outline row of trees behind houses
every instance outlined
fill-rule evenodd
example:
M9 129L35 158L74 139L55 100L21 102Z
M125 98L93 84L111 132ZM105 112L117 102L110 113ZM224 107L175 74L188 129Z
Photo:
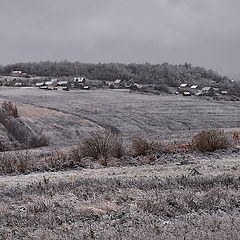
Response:
M109 81L113 81L117 79L128 80L132 79L136 82L142 84L164 84L171 87L177 87L182 83L203 85L206 86L212 81L224 86L226 88L232 87L234 89L240 92L240 88L239 84L229 86L229 80L226 76L222 76L212 70L207 70L202 67L194 67L188 63L178 65L174 65L166 63L160 64L152 64L148 63L142 64L130 63L132 64L108 63L98 63L98 64L74 62L65 61L59 62L53 62L47 61L45 62L20 63L3 66L0 66L0 75L6 75L10 74L12 70L20 70L31 75L42 76L60 77L65 76L76 76L83 75L90 79L95 79Z

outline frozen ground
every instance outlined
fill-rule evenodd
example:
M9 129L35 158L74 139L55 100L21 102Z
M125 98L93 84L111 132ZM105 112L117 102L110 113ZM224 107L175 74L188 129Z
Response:
M86 239L148 240L157 239L164 240L191 239L202 240L235 240L240 239L240 197L239 184L240 164L239 149L231 149L207 154L201 154L190 152L177 152L173 154L163 155L156 161L136 166L113 167L105 168L96 162L91 161L89 167L66 171L33 173L27 175L5 176L0 176L0 240L25 239L45 240ZM0 101L9 100L17 104L22 120L37 132L42 131L51 138L51 146L47 148L41 148L34 150L40 154L48 152L53 147L62 148L76 143L89 131L103 127L114 127L120 130L125 137L141 135L151 138L160 138L166 141L189 141L191 136L198 130L210 128L220 128L235 129L240 127L239 115L240 111L239 102L214 102L192 97L186 98L179 96L154 96L132 93L125 91L101 90L63 92L59 91L46 91L35 89L0 88ZM6 132L1 130L2 138Z
M127 90L91 90L89 91L79 90L67 92L61 91L48 91L36 89L6 88L0 88L0 98L9 100L20 106L20 113L27 123L34 127L39 131L45 131L52 138L52 142L56 145L56 140L61 143L74 144L82 138L87 131L100 127L113 127L121 131L125 137L130 137L140 135L152 138L159 138L166 141L179 141L183 140L188 141L191 136L196 132L203 129L215 128L236 129L240 128L240 102L220 102L193 97L187 97L171 95L163 95L161 96L132 93Z
M0 177L0 240L25 239L33 240L98 239L103 240L107 239L126 240L132 239L141 240L176 240L180 239L193 240L235 240L240 239L240 214L239 203L240 199L239 184L239 157L230 158L216 157L206 158L197 158L189 165L180 165L176 162L162 165L96 169L88 169L50 173L39 173L17 176L8 176ZM194 168L198 170L196 175Z

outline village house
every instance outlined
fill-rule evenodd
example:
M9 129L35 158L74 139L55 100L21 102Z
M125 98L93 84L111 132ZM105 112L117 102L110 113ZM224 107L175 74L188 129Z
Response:
M116 79L114 82L114 84L119 84L123 81L120 79Z
M61 81L57 82L57 89L60 90L68 90L70 86L70 83L67 81Z
M39 87L45 86L45 82L38 82L35 84L35 87L41 88Z
M108 86L112 85L113 83L113 81L104 81L104 84Z
M58 83L57 81L57 86L60 87L65 87L69 86L69 82L67 81L59 81Z
M229 94L227 90L224 90L220 92L222 93L220 94L224 95L228 95Z
M183 91L183 96L191 96L191 93L188 91L184 92Z
M75 77L74 79L74 83L76 83L85 84L87 79L85 79L87 78L83 76L81 77Z
M214 91L215 94L220 93L220 89L216 87L213 87Z
M132 86L133 87L138 89L142 88L142 85L141 85L137 83L133 83Z
M23 75L22 71L12 71L11 76L14 77L22 77Z
M195 95L200 89L199 85L192 85L190 88L191 95L192 94L194 94Z
M205 87L201 90L203 95L208 96L214 96L215 92L213 87Z
M181 94L183 94L183 92L189 92L189 85L187 84L182 84L178 87L178 91L177 92Z
M83 77L75 77L74 80L73 84L74 82L74 87L77 88L83 89L86 83L86 79L87 81L86 77L82 76Z
M114 81L114 87L117 88L121 88L126 86L126 81L125 80L117 79Z
M47 89L52 90L58 89L57 88L57 79L52 79L49 81L45 82L45 86L47 86Z
M18 82L13 85L16 87L22 87L23 85L23 83L19 82Z

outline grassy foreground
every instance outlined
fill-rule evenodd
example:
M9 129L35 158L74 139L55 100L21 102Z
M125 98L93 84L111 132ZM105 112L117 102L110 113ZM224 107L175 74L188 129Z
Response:
M150 173L151 169L145 166L140 175L131 177L131 173L121 170L121 174L107 169L101 170L90 170L86 173L77 170L78 178L69 177L66 181L62 180L54 181L46 175L40 178L29 176L29 182L24 185L19 181L19 186L16 182L12 185L1 184L0 198L1 202L0 209L0 239L136 239L164 239L168 240L175 239L240 239L240 193L239 189L240 179L236 174L226 174L214 175L208 174L200 175L196 172L174 176L162 176ZM101 174L105 173L109 177L100 177L96 175L97 171ZM135 167L129 167L130 171L135 172ZM161 167L155 170L160 171Z

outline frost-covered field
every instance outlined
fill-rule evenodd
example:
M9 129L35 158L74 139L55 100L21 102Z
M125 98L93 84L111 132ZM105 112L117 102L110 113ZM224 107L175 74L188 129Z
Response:
M239 119L240 113L240 106L239 102L230 102L205 100L198 97L186 97L170 95L160 95L162 96L132 93L127 90L89 90L91 91L77 90L68 92L60 91L50 91L35 89L5 88L1 88L0 93L1 97L12 101L17 104L30 104L32 109L36 106L43 107L35 110L40 114L35 120L34 115L30 115L26 108L22 115L27 117L31 126L31 119L38 121L35 126L39 130L47 131L51 136L51 129L59 127L58 131L61 132L61 127L67 126L69 132L64 130L65 137L68 139L68 143L75 142L84 135L85 126L88 132L90 126L94 128L99 126L104 127L114 127L121 131L125 137L141 135L150 138L159 138L168 141L175 141L188 140L194 133L203 129L214 128L220 128L231 129L240 128L240 123ZM62 114L62 118L58 116L50 120L51 124L57 125L52 127L48 125L49 121L44 119L45 115L41 116L41 112L49 110L57 110L51 115ZM76 122L83 125L83 128L77 129ZM70 119L69 123L66 119Z
M239 159L225 159L221 157L219 160L215 158L196 161L190 165L179 165L175 163L151 166L96 169L90 169L51 173L40 173L18 176L0 177L0 233L1 239L108 239L190 239L199 239L203 240L212 239L229 239L233 240L240 239L240 214L239 203L240 199L239 184ZM192 170L198 168L198 174Z
M54 239L58 240L73 239L130 239L201 240L235 240L240 239L240 149L236 148L218 152L202 154L190 151L180 151L165 153L151 160L150 156L133 158L129 156L115 160L106 167L91 159L81 159L77 165L70 168L51 168L51 163L56 166L59 162L51 158L52 147L61 150L77 143L91 130L102 128L111 128L116 131L120 130L125 138L139 135L153 139L160 139L166 142L180 141L190 142L191 136L202 129L221 128L231 130L240 128L239 116L240 112L239 102L215 102L193 97L187 98L172 95L160 96L132 93L128 91L107 90L73 91L68 92L13 88L0 88L0 101L8 100L17 105L21 120L36 132L42 132L50 137L50 146L33 150L33 156L27 161L21 161L27 152L17 156L21 163L28 163L30 171L35 173L12 175L0 175L0 240L21 239ZM49 166L45 168L35 155L40 155ZM7 137L7 133L1 125L0 133L2 137ZM8 160L1 155L1 160L9 164ZM10 170L11 174L20 172ZM12 163L15 158L9 158ZM60 155L65 162L64 155Z

